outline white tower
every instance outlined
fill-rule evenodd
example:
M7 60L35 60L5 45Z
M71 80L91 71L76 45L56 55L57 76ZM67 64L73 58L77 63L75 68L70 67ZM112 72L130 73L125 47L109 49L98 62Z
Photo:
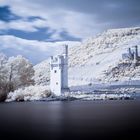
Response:
M50 88L52 92L58 96L60 96L64 91L68 90L68 45L65 45L64 50L62 55L59 55L55 57L51 56L50 65Z

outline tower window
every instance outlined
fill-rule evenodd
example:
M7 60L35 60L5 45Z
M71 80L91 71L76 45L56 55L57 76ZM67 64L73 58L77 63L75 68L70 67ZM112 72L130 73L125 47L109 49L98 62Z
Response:
M57 73L57 70L54 70L54 73Z
M58 85L58 82L56 82L56 85Z

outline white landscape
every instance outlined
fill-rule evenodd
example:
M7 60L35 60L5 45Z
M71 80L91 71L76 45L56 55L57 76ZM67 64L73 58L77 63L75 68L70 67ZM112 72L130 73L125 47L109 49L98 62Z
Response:
M140 0L0 0L0 140L17 140L64 140L107 140L132 139L140 137Z
M131 99L132 96L135 97L140 93L140 89L139 85L140 81L140 65L135 65L133 60L128 60L122 59L122 54L127 53L128 48L133 48L134 46L138 46L139 56L140 54L140 27L133 28L110 29L94 37L84 40L81 42L65 42L53 43L29 41L24 40L11 36L4 36L4 35L0 38L0 42L1 42L7 46L11 44L28 46L33 45L36 49L38 45L42 45L42 51L51 52L52 50L52 55L60 54L62 50L57 48L65 44L69 44L68 65L68 85L70 89L70 92L65 92L62 96L58 97L50 91L50 71L49 58L35 65L31 64L29 60L23 57L19 54L18 56L10 57L6 56L1 49L0 60L0 85L1 91L0 96L1 100L10 101L23 101L46 100L71 100L75 99L82 100L95 100L118 99Z

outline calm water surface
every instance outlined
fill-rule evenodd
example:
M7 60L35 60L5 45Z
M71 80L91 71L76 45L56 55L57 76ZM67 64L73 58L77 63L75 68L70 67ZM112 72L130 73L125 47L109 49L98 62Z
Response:
M131 100L119 101L114 101L69 101L63 102L65 101L45 102L24 102L16 103L18 102L8 103L0 103L0 136L2 140L7 138L12 139L45 139L43 140L50 139L83 139L87 140L90 139L119 139L123 137L127 137L132 138L135 136L140 136L140 100Z

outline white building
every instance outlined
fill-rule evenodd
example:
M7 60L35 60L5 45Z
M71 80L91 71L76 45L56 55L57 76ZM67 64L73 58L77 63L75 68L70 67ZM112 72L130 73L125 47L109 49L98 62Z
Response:
M62 55L54 56L56 57L51 56L50 63L50 88L53 93L59 96L62 94L63 94L64 91L68 90L68 45L65 45L64 50Z

